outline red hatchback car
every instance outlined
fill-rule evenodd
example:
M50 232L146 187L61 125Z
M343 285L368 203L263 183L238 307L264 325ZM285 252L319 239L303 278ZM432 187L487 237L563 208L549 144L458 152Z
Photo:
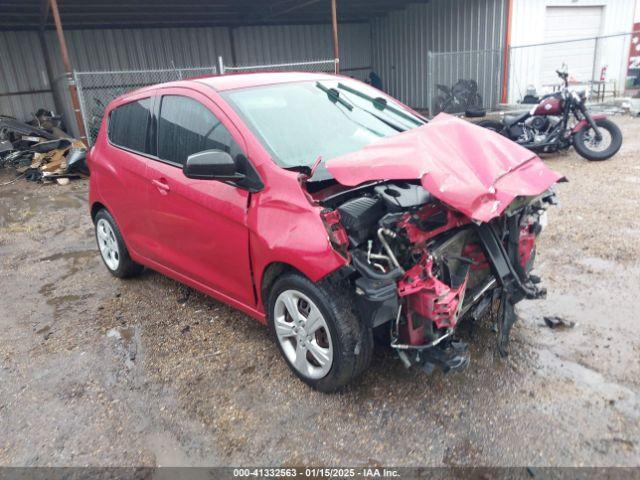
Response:
M115 99L108 107L96 142L89 154L91 214L101 255L109 271L117 277L132 277L147 266L237 308L269 326L288 365L299 378L318 390L332 391L348 383L367 368L372 355L374 333L394 349L405 364L447 371L465 368L469 360L466 345L455 337L457 325L464 319L477 320L495 300L501 303L497 318L499 350L505 354L516 301L544 294L530 273L535 255L535 242L546 221L545 207L554 201L552 186L562 177L546 167L537 156L501 136L444 113L429 121L384 93L354 79L326 74L294 73L265 73L192 79L145 88Z

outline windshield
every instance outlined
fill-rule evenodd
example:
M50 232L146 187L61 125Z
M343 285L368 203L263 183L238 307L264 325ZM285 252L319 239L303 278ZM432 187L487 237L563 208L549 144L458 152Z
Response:
M273 85L229 91L222 94L271 154L275 162L284 168L311 167L319 157L325 160L356 151L384 137L392 136L426 122L389 98L381 98L378 91L364 84L346 79L337 80L310 81Z

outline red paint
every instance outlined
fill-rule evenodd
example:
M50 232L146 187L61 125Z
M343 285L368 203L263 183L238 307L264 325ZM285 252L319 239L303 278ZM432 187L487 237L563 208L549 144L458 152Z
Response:
M462 256L470 259L474 262L471 266L472 271L489 269L490 267L483 250L479 243L469 243L462 249Z
M346 258L348 257L347 250L349 245L349 241L347 232L340 222L340 212L337 210L326 210L321 213L321 217L329 236L329 240L331 244L340 254Z
M534 111L534 115L557 115L562 113L563 107L563 103L561 98L559 94L556 94L543 99L537 106Z
M428 240L448 230L470 223L469 219L460 214L440 205L428 204L418 212L411 214L407 213L398 223L398 227L405 229L407 237L412 245L417 249L422 249ZM446 221L442 226L428 230L420 228L423 223L439 215L445 215Z
M407 323L401 334L401 339L411 345L420 345L425 343L425 321L433 321L437 328L454 328L457 321L457 312L461 299L461 293L465 291L468 277L456 288L450 287L436 278L432 273L433 261L431 257L425 256L421 261L409 270L405 274L398 284L398 295L405 300L407 316Z
M335 78L330 75L281 73L229 76L176 82L143 89L116 99L107 108L98 138L89 155L90 179L90 205L102 204L114 216L133 260L231 305L265 323L265 307L262 295L263 276L270 266L277 263L286 264L316 282L348 263L346 256L347 237L337 215L323 211L305 190L298 173L282 169L271 160L270 155L218 92L222 90L267 84ZM382 179L420 179L427 190L446 204L447 225L426 233L413 228L409 216L403 220L406 231L416 244L422 244L442 231L475 220L486 221L499 215L517 195L538 195L561 177L545 167L537 157L501 136L447 115L441 115L427 125L380 141L356 153L327 161L327 167L339 182L347 186ZM162 162L158 159L126 151L109 144L106 133L107 119L112 108L137 99L158 96L167 93L189 96L202 103L219 118L254 166L264 185L261 191L252 193L222 182L186 178L179 167ZM411 310L435 318L437 327L453 326L458 297L463 288L451 289L433 277L429 265L421 263L407 273L400 290ZM423 221L430 212L419 213Z
M198 81L189 80L142 89L114 100L107 108L101 129L88 161L91 169L90 188L90 206L101 203L112 213L122 233L133 260L231 305L265 323L265 312L261 289L263 275L270 264L283 263L296 269L315 282L346 264L347 260L332 248L320 214L321 208L313 204L300 184L297 173L284 170L271 161L270 156L250 132L238 116L209 84L214 82L218 90L231 88L234 83L238 86L304 80L311 74L261 74L255 75L220 77ZM251 160L266 188L253 194L222 182L188 179L179 167L114 147L107 139L106 125L109 112L119 105L135 100L165 93L179 94L191 97L204 104L219 118ZM158 188L159 183L165 184L167 188ZM314 80L325 76L317 75Z
M586 119L582 119L573 127L572 132L574 134L578 132L585 127L589 125L588 121ZM594 121L604 119L608 118L606 114L591 114L591 116Z
M440 114L428 124L376 142L356 152L326 161L326 167L337 181L345 185L355 185L377 179L401 180L420 179L423 187L438 199L474 220L486 222L501 215L516 196L539 195L563 177L559 174L546 167L539 157L501 135L447 114Z

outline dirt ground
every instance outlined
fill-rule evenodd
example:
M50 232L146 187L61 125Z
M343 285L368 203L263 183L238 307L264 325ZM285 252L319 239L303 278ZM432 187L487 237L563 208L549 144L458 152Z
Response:
M544 159L571 181L559 186L560 205L550 211L550 223L540 242L537 269L550 293L545 300L522 302L512 336L511 355L505 360L497 356L491 324L485 321L466 333L471 345L471 366L464 372L447 376L406 369L390 352L377 352L370 370L354 385L335 395L318 394L293 378L264 327L247 317L149 270L135 280L121 281L110 276L99 258L87 209L87 182L79 181L66 186L34 184L21 180L0 189L0 465L26 466L255 465L333 465L640 466L640 201L640 119L616 117L626 137L621 152L609 162L589 163L573 152ZM558 315L577 324L573 329L552 330L543 324L544 315ZM10 172L0 172L0 184L14 178Z

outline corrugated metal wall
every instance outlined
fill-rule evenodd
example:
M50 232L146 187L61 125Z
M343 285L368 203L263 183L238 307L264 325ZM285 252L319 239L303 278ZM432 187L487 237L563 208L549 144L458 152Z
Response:
M412 5L402 11L395 12L372 23L372 45L374 70L382 77L386 90L406 103L417 108L428 108L427 76L428 72L427 52L464 51L486 49L502 49L504 40L506 0L433 0L428 3ZM494 72L496 66L487 64L487 68Z
M230 29L224 27L198 28L70 30L65 32L72 64L77 71L149 69L209 66L216 65L218 56L222 56L226 64L233 65L233 53L237 56L235 63L243 65L325 59L333 57L330 25L293 25L289 26L255 26ZM42 48L36 32L19 31L0 33L0 112L25 120L39 107L55 109L52 92L6 96L1 94L20 91L51 90L46 72ZM340 24L340 35L343 68L371 67L370 29L369 24ZM54 31L46 31L45 38L53 72L53 88L62 99L66 120L73 118L64 77L58 42ZM368 74L368 68L348 74L363 76ZM231 34L236 51L232 52Z
M268 63L280 63L298 60L310 60L329 59L333 57L332 31L330 25L291 25L287 26L258 26L233 28L232 33L235 47L236 63L240 65L254 65ZM341 24L339 28L341 67L345 69L351 69L371 66L370 30L369 24Z
M31 118L31 114L44 105L53 108L54 102L46 70L40 42L36 32L28 32L0 31L0 114L14 116L22 120ZM39 93L19 93L19 92L41 91Z
M76 71L108 71L154 69L207 66L217 65L217 57L231 58L231 46L228 28L221 27L211 28L124 29L69 30L65 32L71 63ZM74 135L79 134L74 121L75 116L71 104L67 85L61 60L60 50L55 31L47 31L45 36L54 74L54 89L62 99L64 119Z
M209 66L216 65L219 54L228 59L231 55L230 38L227 28L216 27L212 28L125 29L109 30L104 29L88 30L73 30L65 32L71 61L74 69L81 71L104 70L159 69L163 68ZM46 32L47 44L51 46L54 74L58 75L64 72L60 58L59 45L54 31Z
M360 78L365 78L371 65L381 75L387 91L414 107L426 108L427 51L471 50L502 47L506 0L432 0L427 3L415 4L367 24L340 24L341 66L345 73ZM333 57L330 25L293 25L239 27L102 30L78 30L66 32L72 64L76 70L110 70L205 66L215 65L221 55L227 64L247 64L309 60ZM0 73L0 91L50 89L44 70L44 58L36 32L0 32L0 57L3 67ZM38 106L55 109L52 93L0 97L0 113L8 113L25 120ZM73 118L64 81L58 78L63 72L55 32L47 31L46 41L52 62L54 89L65 98L65 118L69 121Z

